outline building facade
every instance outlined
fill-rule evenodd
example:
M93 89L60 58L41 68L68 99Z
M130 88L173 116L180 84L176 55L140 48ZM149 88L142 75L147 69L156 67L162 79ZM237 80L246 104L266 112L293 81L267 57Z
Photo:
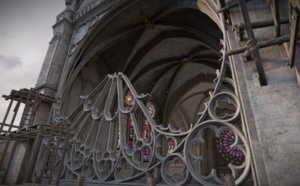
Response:
M19 131L36 131L35 136L31 139L29 133L24 134L21 141L14 140L14 147L5 142L5 136L1 144L3 171L2 184L39 183L43 182L71 185L77 180L84 179L85 184L121 185L226 185L300 185L300 140L297 136L300 131L300 91L298 81L300 64L297 45L300 3L295 0L286 1L270 0L123 0L66 0L66 9L57 16L57 20L53 27L53 36L35 88L31 90L41 100L38 107L28 106L33 110L24 110L24 113L35 113L33 119L23 123ZM10 130L6 136L17 136L18 132ZM5 159L9 160L7 164L3 163ZM6 99L13 99L7 95Z

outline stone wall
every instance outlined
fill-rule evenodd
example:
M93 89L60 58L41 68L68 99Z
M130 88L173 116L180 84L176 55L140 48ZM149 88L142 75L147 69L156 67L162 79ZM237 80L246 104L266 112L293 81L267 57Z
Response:
M293 70L287 64L289 59L283 45L276 45L259 50L268 82L268 86L260 86L257 77L257 70L254 61L243 62L243 58L242 54L231 57L236 65L237 73L243 106L245 110L251 142L254 150L254 157L261 185L298 185L300 182L300 160L299 156L300 150L300 139L297 137L300 130L300 90ZM251 21L271 20L272 19L269 7L265 2L259 1L251 2L247 3ZM274 37L274 27L268 27L253 30L258 42L263 41ZM239 24L243 21L238 7L231 10L230 11L233 24ZM231 41L231 48L237 48L245 46L247 41L240 42L235 35L230 35ZM288 29L288 25L282 25L283 30ZM282 35L289 32L283 31Z

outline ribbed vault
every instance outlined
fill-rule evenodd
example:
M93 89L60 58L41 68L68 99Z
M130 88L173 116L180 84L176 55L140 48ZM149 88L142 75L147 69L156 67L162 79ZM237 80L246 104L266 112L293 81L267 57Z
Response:
M186 130L187 126L197 121L197 113L204 109L204 104L209 96L209 91L213 90L215 85L213 81L216 77L216 69L220 68L219 62L221 45L219 43L222 33L216 24L206 15L199 10L196 1L173 1L169 0L155 1L142 0L120 5L104 16L89 36L81 45L82 50L77 54L76 61L70 73L65 92L66 98L63 98L63 107L62 112L71 113L80 102L79 97L89 94L106 75L121 72L128 76L138 93L150 93L157 107L160 123L173 123L179 126L182 130Z

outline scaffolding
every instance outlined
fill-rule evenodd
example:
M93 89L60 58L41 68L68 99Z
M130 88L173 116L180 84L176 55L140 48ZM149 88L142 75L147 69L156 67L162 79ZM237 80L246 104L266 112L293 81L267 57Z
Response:
M245 40L245 30L248 36L248 41L246 46L239 48L226 51L227 56L243 53L244 57L244 61L254 60L258 72L259 80L261 86L265 86L268 84L259 51L262 47L263 48L278 44L285 44L289 42L289 45L285 45L289 59L289 64L288 64L291 68L296 67L295 63L295 59L297 43L299 38L299 28L300 6L300 2L297 0L287 0L288 8L288 17L284 17L280 16L279 4L279 0L269 0L267 1L270 7L272 18L272 20L268 20L252 22L250 18L246 3L246 2L250 0L230 0L225 4L225 0L221 0L222 8L213 10L217 13L223 13L224 17L230 25L231 24L230 13L230 9L238 6L239 8L244 22L236 25L231 25L233 30L237 35L241 41ZM269 39L264 41L258 42L254 34L253 29L264 28L265 27L274 26L274 38ZM289 24L290 31L290 35L283 35L282 37L281 26L283 24ZM295 70L300 71L300 68L295 68ZM209 1L206 1L210 4L213 4Z
M48 184L51 184L53 171L55 168L55 161L58 155L59 148L63 150L62 157L63 158L66 150L68 138L70 131L66 125L55 125L52 121L52 110L47 123L43 123L37 124L34 122L36 114L42 102L51 105L56 102L54 98L41 94L31 89L22 89L18 91L14 90L11 91L10 95L3 95L4 100L10 100L8 107L3 120L0 124L0 141L3 145L1 150L0 159L0 177L1 183L4 183L18 143L21 142L26 141L31 145L31 149L28 153L29 161L24 165L25 175L24 179L20 182L25 183L33 183L40 184L46 172L50 172L51 176L47 176ZM42 164L42 170L40 175L38 175L33 179L35 167L42 143L44 138L48 138L48 142L45 146L45 153ZM15 122L18 112L22 103L24 105L24 109L18 125ZM58 185L60 180L60 176L57 176L55 184ZM11 113L12 115L11 121L7 124L8 117ZM63 161L61 161L58 170L60 170L63 165ZM53 143L56 137L58 143ZM12 108L14 104L14 110ZM57 174L61 176L61 173Z

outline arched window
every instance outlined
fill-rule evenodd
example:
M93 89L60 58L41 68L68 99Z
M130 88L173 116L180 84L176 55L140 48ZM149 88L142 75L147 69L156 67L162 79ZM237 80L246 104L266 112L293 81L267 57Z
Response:
M132 153L133 153L136 147L135 148L136 140L136 132L135 130L133 121L129 114L128 115L124 115L124 117L125 123L128 128L128 142L129 152ZM142 132L144 142L149 143L151 142L151 128L149 122L146 117L144 117L142 126L141 127L143 131ZM131 93L129 91L125 97L125 106L128 108L132 107L134 103L134 99ZM154 118L156 114L156 109L153 103L154 102L148 101L146 104L146 106L148 110L151 117ZM149 160L150 152L149 148L144 148L143 151L142 158L144 162L148 162Z

